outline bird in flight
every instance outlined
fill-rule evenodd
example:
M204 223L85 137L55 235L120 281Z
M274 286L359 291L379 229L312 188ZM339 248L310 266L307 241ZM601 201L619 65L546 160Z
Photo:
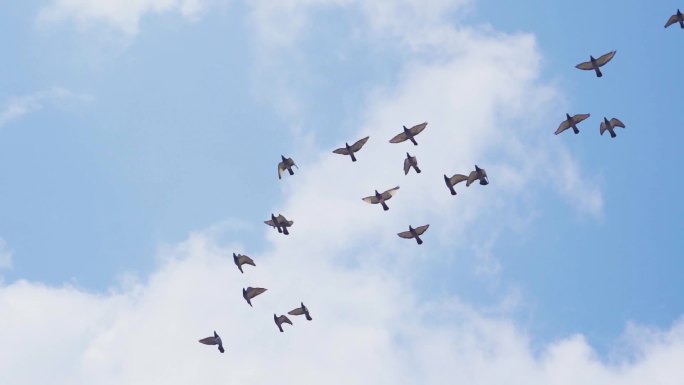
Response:
M242 274L243 272L244 274L242 267L243 264L247 264L249 265L256 266L253 260L248 256L240 254L236 255L237 254L233 253L234 262Z
M290 227L293 225L293 221L289 220L289 222L283 215L279 214L277 217L271 214L271 219L263 222L272 227L277 229L279 233L283 233L285 235L289 235L288 227Z
M561 123L555 133L556 136L569 128L572 128L575 134L579 134L579 130L576 125L580 122L590 117L590 114L577 114L572 116L566 113L566 120Z
M411 156L407 151L407 156L405 160L404 161L404 171L406 176L410 170L412 166L416 172L417 173L421 173L421 170L418 168L417 163L417 159L415 156Z
M368 140L369 136L361 139L357 141L351 146L347 143L345 143L345 147L339 148L333 151L333 153L344 155L350 155L352 162L356 162L357 160L354 153L359 151Z
M292 323L290 319L285 315L276 316L275 312L274 314L274 321L281 333L282 331L283 333L283 329L281 325L284 323L288 323L288 324L292 325Z
M428 229L429 225L430 224L425 224L427 225L420 226L414 229L412 226L409 226L409 230L407 231L402 232L398 233L398 236L402 238L409 239L410 239L414 238L419 246L423 243L423 242L419 235L421 235Z
M594 70L597 77L602 77L603 75L599 68L603 66L613 59L617 51L612 51L603 55L596 59L592 56L590 56L590 61L581 63L575 67L582 70Z
M620 120L616 118L612 118L610 121L605 117L604 116L604 120L600 125L600 133L602 136L604 132L607 131L610 133L611 138L615 138L617 136L615 132L614 133L614 128L617 127L625 128L625 126Z
M426 122L414 126L409 129L405 126L403 126L403 131L395 136L390 140L390 143L400 143L404 141L409 140L415 145L419 145L414 138L414 137L424 130L428 123Z
M485 170L475 165L475 171L471 171L468 177L466 184L467 187L475 181L479 179L480 185L487 185L489 182L487 174Z
M285 158L282 154L281 157L281 162L278 163L278 176L280 180L282 177L283 172L286 170L288 171L290 175L294 175L294 173L292 169L293 166L297 168L299 168L298 167L291 158Z
M455 174L451 177L449 178L445 173L444 178L445 182L451 193L451 195L457 195L457 193L454 188L455 185L461 182L469 180L468 179L468 177L462 174Z
M381 195L376 189L374 195L363 198L361 199L364 201L371 204L376 204L380 203L385 211L389 210L389 208L385 202L393 197L399 189L399 186L395 186L397 187L384 191Z
M678 23L683 30L684 28L684 14L678 9L676 13L670 17L665 25L665 28L667 28L673 24Z
M310 316L308 308L302 302L300 307L294 309L288 312L288 314L293 315L305 315L306 319L311 322L312 318L311 316Z
M251 299L263 293L264 292L268 290L264 288L260 288L246 287L248 288L243 288L243 297L250 306L252 306Z
M218 345L218 349L220 353L224 353L225 350L224 350L220 336L214 330L214 335L209 337L204 338L199 340L199 342L208 345Z

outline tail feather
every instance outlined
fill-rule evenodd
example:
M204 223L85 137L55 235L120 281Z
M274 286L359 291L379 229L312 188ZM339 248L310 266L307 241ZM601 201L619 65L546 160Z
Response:
M603 75L599 68L594 69L596 70L596 74L598 78L599 76L599 78L603 76Z
M414 145L418 145L418 144L414 138L412 137L409 138Z
M418 245L421 245L423 243L422 239L418 236L415 237L415 238L417 242Z
M575 134L579 134L579 131L577 127L576 126L572 126L573 130Z
M357 160L353 152L350 153L351 159L354 162L358 161Z
M613 131L609 131L611 136L611 138L615 138L617 136L615 132Z
M389 210L389 208L383 200L381 203L381 204L383 208L384 212L385 211Z
M312 318L309 314L305 314L307 320L310 321L312 320Z
M283 227L283 231L284 235L289 235L289 230L288 232L287 227Z
M414 166L415 169L417 173L421 173L420 167L419 169L418 166Z
M290 175L294 175L294 173L291 167L287 169Z

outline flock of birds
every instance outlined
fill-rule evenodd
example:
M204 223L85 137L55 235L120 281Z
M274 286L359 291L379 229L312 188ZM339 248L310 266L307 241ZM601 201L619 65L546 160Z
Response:
M482 186L490 183L485 170L475 165L475 170L471 171L467 176L463 174L455 174L449 178L445 173L444 180L452 196L457 194L453 186L465 180L467 187L477 180ZM594 71L599 79L603 74L600 69L614 58L616 51L612 51L597 58L591 56L589 61L580 63L575 67L581 70ZM389 143L400 143L408 140L417 146L416 136L424 130L429 123L425 122L409 128L403 125L403 131L393 137ZM387 202L399 191L399 185L381 193L376 190L373 195L361 199L365 202L371 204L380 204L384 211L390 210ZM557 135L572 127L575 134L579 133L578 124L591 116L587 114L566 115L566 119L560 124L555 133ZM351 157L352 163L357 161L355 153L359 152L369 139L369 135L350 145L345 142L345 146L334 150L333 153ZM263 222L272 227L282 234L289 235L288 228L292 226L294 222L285 218L281 213L277 216L271 213L271 218ZM429 227L429 223L415 228L410 225L408 231L398 232L398 236L405 239L415 239L419 246L424 242L420 237ZM624 124L617 118L607 119L605 116L600 125L600 136L608 131L613 139L617 136L614 129L618 127L625 128ZM294 176L293 167L298 168L293 159L281 155L281 160L278 164L278 178L281 179L285 171ZM234 262L240 272L244 274L243 265L257 266L250 256L233 253ZM242 290L243 299L252 307L251 300L268 289L257 287L247 287ZM403 167L406 176L413 167L416 173L421 173L416 157L411 155L407 152ZM220 336L214 331L213 335L199 340L199 342L208 345L218 345L218 350L223 354L225 350ZM665 28L677 23L684 29L684 14L679 10L667 20ZM288 312L289 315L304 315L308 322L312 320L308 308L301 301L300 306ZM285 315L278 315L274 313L273 318L278 330L283 333L283 323L292 325L292 321Z

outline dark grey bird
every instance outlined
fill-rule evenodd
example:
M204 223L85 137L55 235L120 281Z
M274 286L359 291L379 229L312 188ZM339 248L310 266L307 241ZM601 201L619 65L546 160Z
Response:
M217 334L215 330L213 336L204 338L199 340L200 343L208 345L218 345L218 349L222 354L225 351L222 344L222 341L218 334Z
M464 175L460 174L455 174L451 177L449 178L445 173L444 178L445 182L451 193L451 195L457 195L457 193L454 188L455 185L461 182L469 180L468 179L468 177Z
M468 177L466 184L467 187L475 181L479 179L480 185L487 185L489 182L487 174L485 170L475 165L475 171L471 171Z
M418 167L417 163L417 159L415 156L411 156L407 151L407 156L405 160L404 161L404 171L406 176L410 170L412 166L416 172L417 173L421 173L421 171Z
M419 124L412 127L410 129L403 125L403 132L393 137L390 141L390 143L399 143L407 140L407 139L411 141L414 145L418 145L414 137L424 130L428 123L424 121L424 123Z
M614 133L614 128L617 127L625 128L625 126L620 120L616 118L612 118L610 121L605 117L604 116L604 120L600 125L600 134L603 135L603 134L606 130L609 131L611 138L615 138L617 136L615 132Z
M389 208L384 201L391 199L397 192L400 186L395 186L397 187L384 191L381 195L376 189L374 195L367 197L361 199L368 203L372 204L376 204L380 203L385 211L389 210Z
M667 28L673 24L678 23L683 30L684 28L684 14L678 9L677 8L677 13L673 15L670 17L665 25L665 28Z
M347 143L345 143L345 147L334 150L333 153L344 155L350 155L352 162L356 162L357 160L354 153L359 151L368 140L369 136L361 139L356 142L351 146Z
M282 177L283 172L286 170L288 171L290 175L294 175L294 173L292 169L293 166L297 168L299 168L298 167L291 158L285 158L282 154L281 157L281 162L278 163L278 176L280 180Z
M572 128L575 134L579 134L579 130L576 125L582 121L590 117L590 114L577 114L571 117L570 115L566 113L566 120L561 123L555 133L556 136L569 128Z
M414 229L412 226L409 226L409 230L407 231L402 232L398 233L398 236L402 238L409 239L414 238L419 245L423 243L422 239L419 237L428 229L429 225L430 224L425 224L427 225L420 226Z
M263 222L272 227L277 229L279 233L282 233L286 235L289 235L288 227L290 227L293 225L293 221L288 221L283 215L279 214L277 217L271 214L271 219Z
M597 77L602 77L603 75L599 68L603 66L613 59L617 51L612 51L603 55L596 59L592 56L590 56L590 61L581 63L575 67L582 70L594 70Z
M294 309L288 312L288 314L293 315L305 315L306 319L311 322L312 318L309 312L308 308L302 302L300 307Z
M251 299L261 294L266 291L268 290L264 288L260 288L246 287L248 288L243 288L243 297L247 302L250 306L252 306Z
M292 325L292 323L290 319L286 316L284 315L276 316L275 312L274 314L274 321L281 333L282 332L283 332L282 324L285 323Z
M236 266L237 266L241 273L244 273L242 267L243 264L247 264L249 265L256 266L253 260L248 256L240 254L236 255L237 254L233 253L234 262Z

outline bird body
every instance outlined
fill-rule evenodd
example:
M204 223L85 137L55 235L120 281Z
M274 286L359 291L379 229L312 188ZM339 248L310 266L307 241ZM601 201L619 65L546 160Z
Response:
M385 202L390 199L395 195L399 188L399 186L395 186L397 187L384 191L381 195L376 189L373 196L362 198L362 200L368 203L373 204L381 204L385 211L389 210L389 208Z
M571 116L566 113L566 120L561 123L555 133L556 136L569 128L572 128L575 134L579 134L579 130L576 125L582 121L590 117L590 114L578 114Z
M248 288L243 288L243 297L250 306L252 306L251 299L261 294L266 291L268 290L264 288L260 288L246 287Z
M293 315L305 315L306 319L311 322L312 318L311 316L310 316L308 308L302 302L300 307L294 309L288 312L288 314Z
M299 168L298 167L291 158L285 158L282 154L281 157L281 162L278 163L278 176L280 180L282 178L282 174L286 169L290 175L294 175L294 173L292 169L293 166L297 168Z
M590 56L590 61L581 63L575 67L582 70L594 70L597 77L602 77L603 75L599 68L603 66L613 59L617 51L612 51L603 55L596 59L592 56Z
M410 170L412 166L416 172L417 173L421 173L421 170L418 168L417 163L417 159L415 156L411 156L408 152L406 154L407 156L405 160L404 159L404 164L403 168L406 176Z
M423 242L419 235L421 235L428 229L429 225L430 224L425 224L427 225L420 226L414 229L412 226L409 226L409 230L407 231L401 232L397 234L399 237L407 239L412 239L412 238L416 240L417 244L421 245Z
M274 321L278 328L280 332L283 332L282 324L285 323L292 325L291 321L286 315L282 315L278 316L274 313Z
M403 132L394 136L390 141L390 143L400 143L409 139L414 145L418 145L414 137L424 130L427 125L427 121L423 123L419 124L412 127L410 129L403 125Z
M233 253L234 262L242 274L243 272L244 274L242 267L243 264L247 264L249 265L256 266L253 260L248 256L240 254L236 255L237 254Z
M281 213L277 217L273 214L271 214L271 219L264 221L264 223L278 230L279 233L283 233L285 235L289 235L288 227L290 227L293 225L293 221L289 220L289 222Z
M625 128L625 126L620 120L616 118L612 118L610 121L605 117L604 116L604 120L600 125L600 133L602 136L604 132L607 131L610 133L611 138L615 138L617 136L614 130L615 127L618 127Z
M333 153L344 155L349 155L354 163L357 160L354 153L359 151L368 140L369 138L368 136L361 139L356 142L351 146L346 142L344 148L339 148L333 151Z
M199 340L199 342L208 345L218 345L218 349L222 354L225 351L222 344L222 341L218 334L214 330L214 335L209 337L204 338Z
M678 23L683 30L684 28L684 14L678 9L677 8L677 12L669 18L666 24L665 23L665 28L667 28L673 24Z

